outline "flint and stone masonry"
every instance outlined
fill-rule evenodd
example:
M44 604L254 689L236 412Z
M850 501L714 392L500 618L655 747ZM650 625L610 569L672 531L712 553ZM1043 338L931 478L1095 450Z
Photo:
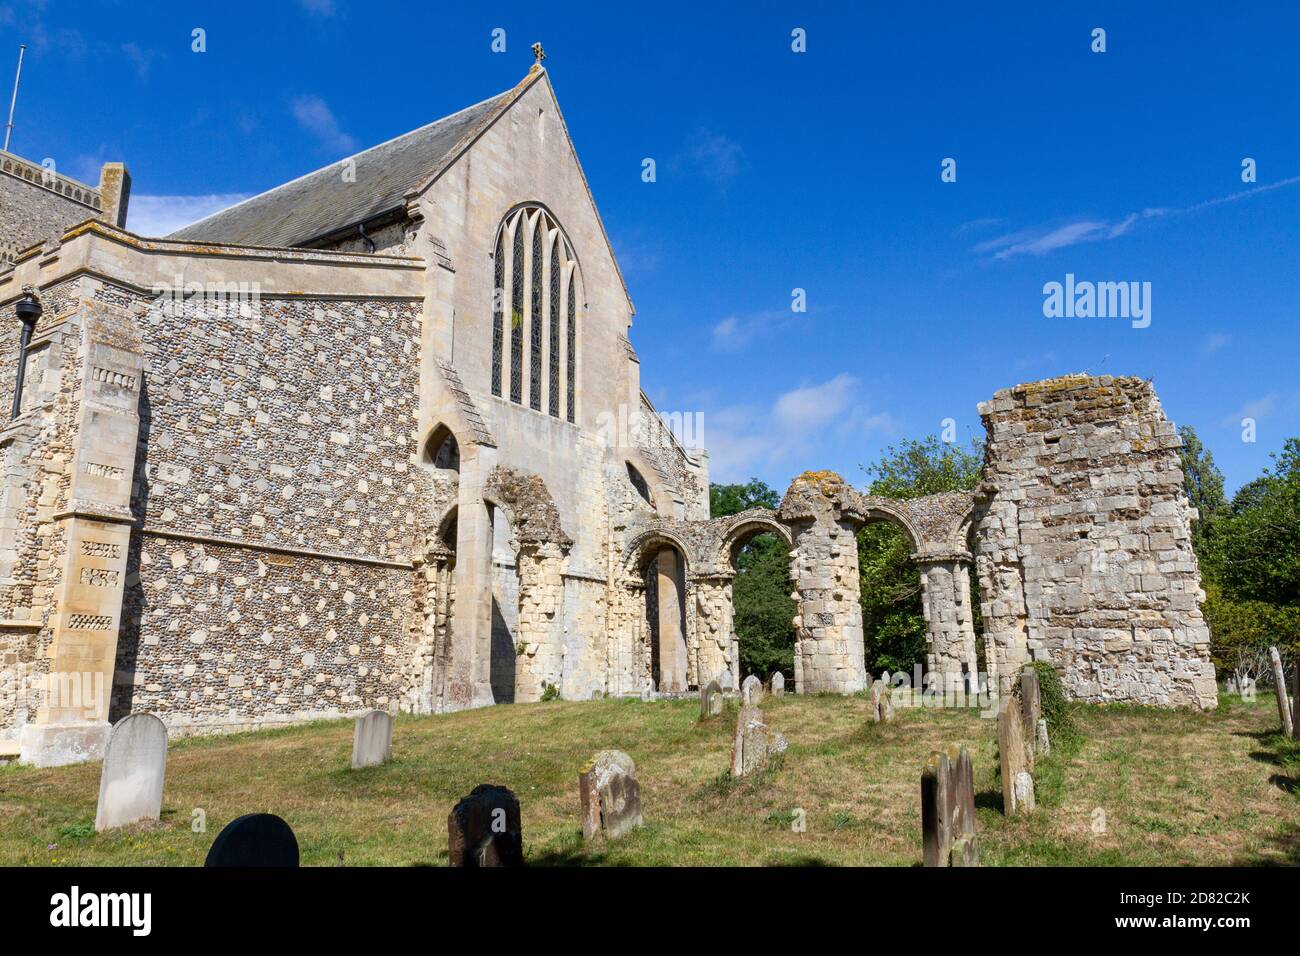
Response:
M0 309L5 317L24 293L38 296L44 310L27 353L22 411L0 433L0 755L47 765L100 757L112 722L135 710L156 714L174 735L244 729L381 710L431 713L512 701L687 691L741 683L731 590L737 552L754 534L774 533L790 551L796 628L795 691L853 693L866 688L855 531L868 521L894 521L908 535L921 574L929 639L928 670L957 680L983 667L1005 685L1030 658L1051 661L1075 697L1209 708L1216 696L1174 430L1144 380L1076 375L999 392L981 408L990 441L978 489L900 502L860 494L832 472L807 472L792 483L779 509L708 519L708 454L673 435L640 388L640 362L629 340L633 309L545 70L536 65L515 88L355 157L355 183L328 167L159 239L123 231L126 170L112 166L99 190L41 181L32 164L1 180L9 209L34 210L0 222L13 261L0 266ZM19 323L6 319L0 351L0 387L15 387ZM980 600L984 632L975 634L972 601Z

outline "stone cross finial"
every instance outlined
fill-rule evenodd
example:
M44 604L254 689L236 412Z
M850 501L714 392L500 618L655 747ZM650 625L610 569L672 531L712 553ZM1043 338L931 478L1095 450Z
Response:
M546 57L541 42L536 42L532 45L531 49L536 59L535 65L540 66L542 62Z

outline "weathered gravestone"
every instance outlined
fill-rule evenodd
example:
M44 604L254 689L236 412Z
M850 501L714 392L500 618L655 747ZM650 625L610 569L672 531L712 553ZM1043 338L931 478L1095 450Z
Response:
M893 719L894 713L891 690L887 683L883 679L872 682L869 691L869 706L868 717L873 723L888 722Z
M780 671L776 671L772 675L770 679L769 691L772 696L783 696L785 689L785 679L783 675Z
M1046 718L1041 718L1037 721L1036 730L1036 750L1039 755L1046 756L1050 755L1050 743Z
M1030 770L1034 765L1037 736L1037 724L1042 715L1039 676L1038 672L1028 665L1020 674L1020 705L1023 735L1026 745L1026 751Z
M734 679L730 669L724 669L718 677L718 683L724 693L732 692L734 686Z
M95 827L98 832L140 821L160 819L167 749L167 731L162 721L152 713L129 714L113 726L106 750L102 768Z
M641 692L641 700L645 702L650 702L654 700L655 694L655 688L653 682L647 682Z
M299 849L293 831L284 820L272 814L259 813L244 815L231 822L220 832L209 851L204 866L210 868L241 867L297 867L299 863Z
M742 704L747 707L757 706L763 695L762 681L755 675L751 674L744 679L741 686Z
M721 714L723 707L723 693L719 683L715 680L708 683L701 691L701 719L707 719Z
M1277 700L1283 733L1288 737L1294 737L1294 725L1292 711L1286 684L1284 669L1277 646L1270 646L1270 656Z
M741 777L766 768L771 756L786 752L787 742L783 735L771 732L764 721L761 710L755 706L741 706L733 742L732 766L731 771L733 777Z
M392 733L392 716L382 711L373 710L356 718L354 730L354 746L352 755L351 768L356 769L382 764L391 759Z
M455 867L506 867L523 865L521 817L519 803L512 791L504 787L484 784L478 786L455 806L448 819L449 845L449 865Z
M921 781L923 843L923 866L978 866L978 846L976 837L973 768L970 756L966 748L949 747L946 753L932 752L924 767Z
M1024 735L1024 727L1020 709L1014 695L1003 699L998 716L998 746L1004 801L1004 813L1009 816L1019 813L1032 811L1034 807L1032 779L1028 771L1029 764Z
M634 761L626 754L615 749L598 752L579 773L579 789L584 839L591 840L601 833L612 840L643 824L639 786L636 779Z

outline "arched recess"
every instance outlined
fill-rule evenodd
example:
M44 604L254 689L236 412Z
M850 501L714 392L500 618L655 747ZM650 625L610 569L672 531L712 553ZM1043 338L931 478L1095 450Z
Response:
M519 614L520 604L518 566L519 547L509 509L500 503L484 496L491 532L491 568L489 585L491 590L491 635L489 657L489 680L494 703L513 703L516 699L516 650L519 639Z
M692 563L688 549L678 537L662 530L653 530L640 535L628 548L628 572L633 584L634 612L640 619L642 636L637 682L643 687L648 683L661 693L685 693L695 682L695 668L689 654L687 579Z
M453 473L458 476L460 471L460 447L454 433L446 424L440 422L430 430L421 447L420 463L432 468L441 475L449 476Z

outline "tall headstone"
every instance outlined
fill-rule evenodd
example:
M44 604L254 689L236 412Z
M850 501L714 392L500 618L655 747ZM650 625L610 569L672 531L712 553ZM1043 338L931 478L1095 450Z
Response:
M95 828L100 831L146 820L159 820L161 809L167 750L167 731L162 721L152 713L129 714L112 726L102 768Z
M1009 816L1033 810L1032 793L1032 783L1029 790L1031 798L1027 805L1023 800L1017 800L1018 791L1023 793L1023 786L1019 779L1021 773L1028 777L1028 761L1021 712L1013 697L1003 698L998 715L998 744L1004 803L1004 813Z
M770 678L770 692L772 696L783 696L785 691L785 679L781 671L775 671Z
M229 824L220 832L209 851L204 866L208 868L251 867L297 867L299 863L299 848L293 831L284 820L272 814L259 813L241 816Z
M506 867L523 865L521 817L519 803L512 791L504 787L484 784L478 786L455 806L448 818L449 847L449 865L455 867Z
M738 778L762 769L766 765L768 754L768 729L759 707L743 705L740 709L733 741L732 766L731 770L732 776Z
M1037 735L1037 724L1042 715L1039 675L1031 666L1026 666L1022 671L1020 677L1020 704L1023 735L1026 742L1026 749L1030 767L1032 769L1035 755Z
M637 781L635 765L631 757L617 749L598 752L579 773L579 790L584 839L590 840L601 834L612 840L643 824L639 785Z
M730 669L724 669L719 676L718 681L719 685L725 694L734 690L734 679Z
M353 769L357 769L382 764L391 759L392 733L392 716L384 711L373 710L356 718L354 730L354 745L351 764Z
M723 707L723 694L719 683L715 680L708 683L701 691L701 719L707 719L721 714Z
M1276 646L1270 646L1270 656L1280 718L1283 732L1286 737L1294 737L1294 725L1292 712L1286 685L1285 674L1279 652Z
M1041 718L1037 721L1036 730L1036 747L1037 753L1043 756L1050 756L1050 743L1046 718Z
M745 678L741 685L742 701L743 705L747 707L758 706L763 694L762 681L755 675L751 674Z
M973 768L967 748L949 747L946 753L932 752L923 769L921 782L923 847L923 866L978 866L974 797Z

